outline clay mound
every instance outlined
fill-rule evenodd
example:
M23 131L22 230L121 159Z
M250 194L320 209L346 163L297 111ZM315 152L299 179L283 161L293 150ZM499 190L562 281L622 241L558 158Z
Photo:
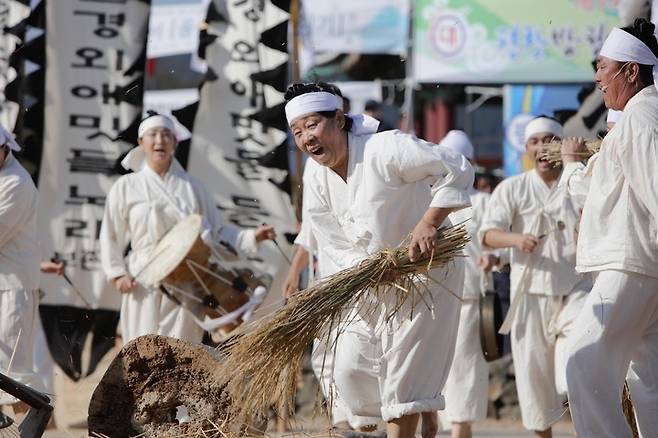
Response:
M90 436L105 435L112 438L126 438L138 435L149 437L204 436L202 432L215 429L215 425L222 425L227 419L228 398L218 382L223 369L216 352L208 347L162 336L148 335L136 339L127 344L113 361L93 393L88 412L88 427ZM185 410L180 406L186 408L189 422L179 423L175 416Z

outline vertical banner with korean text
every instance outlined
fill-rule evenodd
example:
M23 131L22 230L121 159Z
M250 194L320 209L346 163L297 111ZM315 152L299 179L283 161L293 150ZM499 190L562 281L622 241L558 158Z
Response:
M201 90L200 101L194 124L188 166L188 171L206 183L213 194L225 220L246 228L256 227L265 222L275 226L279 234L278 244L289 254L291 245L284 237L284 233L293 231L296 222L289 195L287 148L287 130L283 108L283 93L287 85L287 41L288 13L268 1L248 1L214 2L211 6L223 14L212 14L216 19L208 21L208 33L218 37L204 49L208 70L207 79ZM279 297L280 286L288 266L283 256L271 242L264 242L257 258L251 260L253 266L274 278L269 297Z
M46 92L44 145L39 179L40 203L39 231L44 259L56 256L66 261L68 274L92 308L118 309L120 295L111 289L100 268L98 237L103 214L105 197L117 176L118 158L134 144L142 107L144 50L148 20L148 2L136 0L51 0L47 2L46 51ZM44 303L84 306L84 301L59 277L43 276L41 284L46 294Z

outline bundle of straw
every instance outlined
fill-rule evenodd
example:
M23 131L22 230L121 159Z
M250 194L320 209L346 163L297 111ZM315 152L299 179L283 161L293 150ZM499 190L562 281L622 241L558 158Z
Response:
M390 316L400 309L405 301L411 299L413 304L423 302L429 306L426 299L429 289L417 280L426 278L429 270L446 264L458 257L469 238L463 225L438 230L437 244L432 254L411 263L408 254L408 246L383 250L351 268L344 270L301 292L269 320L245 335L232 337L225 345L226 361L223 367L227 370L226 389L232 399L232 416L236 421L263 416L271 406L286 406L292 413L298 373L304 352L323 330L338 320L344 310L359 306L366 294L381 298L395 298L398 305Z
M550 163L557 166L561 164L562 158L561 156L562 140L555 140L543 146L547 149L546 150L543 155ZM577 155L582 156L582 161L586 161L593 155L599 151L601 146L602 140L598 139L585 140L585 150Z

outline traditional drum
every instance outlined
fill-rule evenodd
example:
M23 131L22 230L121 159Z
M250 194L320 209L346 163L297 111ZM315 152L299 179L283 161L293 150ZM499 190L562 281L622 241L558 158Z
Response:
M209 248L200 237L203 229L201 215L192 215L176 223L160 241L153 251L151 259L143 269L135 275L136 280L147 287L156 287L176 302L194 312L201 318L207 316L214 319L231 315L225 323L213 325L213 330L219 330L224 333L228 333L243 322L243 314L249 310L249 315L260 302L253 299L254 291L260 287L258 296L262 295L263 282L248 269L234 269L219 264L225 261L226 252L218 248Z

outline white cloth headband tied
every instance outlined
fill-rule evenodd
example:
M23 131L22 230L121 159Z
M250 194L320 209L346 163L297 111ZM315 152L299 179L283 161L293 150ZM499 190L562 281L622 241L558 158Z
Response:
M639 64L653 66L653 72L654 84L658 90L658 59L647 45L637 38L629 33L619 28L613 28L600 50L599 55L620 62L635 62Z
M138 138L142 138L145 133L150 129L155 128L167 128L175 135L176 130L173 121L169 118L165 116L161 115L155 115L149 117L142 121L138 128Z
M297 96L289 101L285 107L286 116L289 126L297 119L312 113L328 111L342 110L343 105L342 98L329 92L312 92ZM347 114L352 120L352 127L350 132L355 135L371 134L377 132L380 123L377 119L365 114Z
M550 133L558 137L563 137L563 128L561 124L556 121L549 118L544 117L540 117L530 121L526 126L525 130L524 141L527 143L531 136L540 133Z
M8 131L2 126L0 125L0 139L0 145L7 145L10 150L17 152L21 150L21 148L15 140L12 134Z

